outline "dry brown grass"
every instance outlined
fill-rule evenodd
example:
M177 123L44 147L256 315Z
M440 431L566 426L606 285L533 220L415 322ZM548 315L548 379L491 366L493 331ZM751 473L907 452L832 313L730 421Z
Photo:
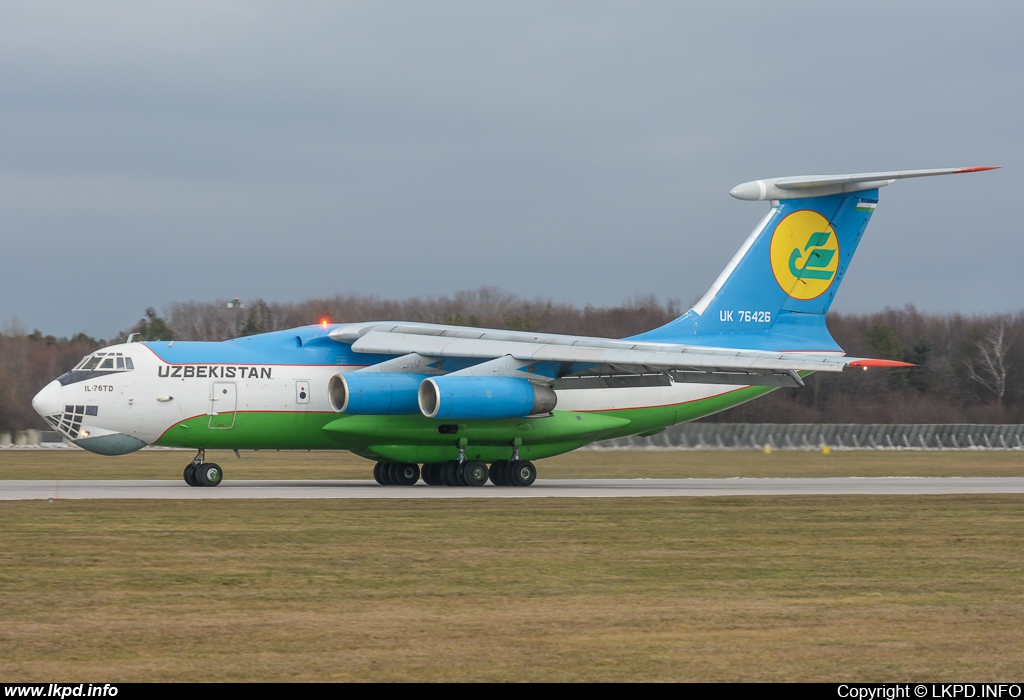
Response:
M861 476L1024 476L1024 452L1016 451L836 451L827 456L818 452L778 451L766 455L758 451L697 451L677 450L655 451L584 450L537 462L541 478L723 478L739 476L780 477ZM147 450L119 457L106 457L79 450L1 450L0 455L0 479L179 479L193 452L173 450ZM307 452L275 451L243 452L240 460L228 451L207 452L208 460L220 463L229 479L371 479L372 462L346 452Z
M494 500L174 501L11 502L0 504L0 677L9 681L312 680L591 680L767 680L808 681L1019 680L1024 669L1024 502L1017 496L925 497L842 497Z

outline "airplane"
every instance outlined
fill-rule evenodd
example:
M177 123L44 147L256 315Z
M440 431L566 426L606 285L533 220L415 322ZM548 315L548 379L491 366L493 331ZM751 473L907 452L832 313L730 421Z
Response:
M149 445L196 449L182 476L189 486L212 487L223 482L223 468L205 459L206 449L348 450L374 462L373 477L380 485L427 485L527 487L538 478L534 461L564 453L594 442L633 435L650 436L672 425L714 414L783 387L802 387L808 373L911 365L889 360L847 357L829 333L824 320L878 201L878 189L901 179L983 171L996 168L977 167L762 179L737 185L729 194L740 200L771 202L768 211L703 297L683 315L661 327L622 340L397 321L326 323L215 342L169 341L126 342L96 350L36 394L31 405L50 425L75 445L101 455L125 455Z

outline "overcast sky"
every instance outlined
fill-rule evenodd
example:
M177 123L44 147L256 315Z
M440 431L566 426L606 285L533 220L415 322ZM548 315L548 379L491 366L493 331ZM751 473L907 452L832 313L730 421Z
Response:
M63 336L82 330L105 338L131 326L149 305L234 298L290 301L351 291L401 299L494 285L524 297L608 306L646 292L690 304L704 292L768 207L732 199L727 191L742 181L774 176L981 165L1004 165L998 172L895 183L881 192L881 202L833 309L864 313L911 303L926 311L999 312L1024 308L1024 245L1017 205L1024 195L1024 3L1016 2L533 2L131 2L0 2L0 322Z

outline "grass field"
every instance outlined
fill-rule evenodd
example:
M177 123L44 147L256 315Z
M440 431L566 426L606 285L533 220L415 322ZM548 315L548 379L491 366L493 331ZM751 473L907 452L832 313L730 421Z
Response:
M477 500L124 501L0 502L0 677L7 681L385 681L629 681L732 680L757 681L1019 681L1024 669L1024 499L1019 496L797 497ZM903 474L1020 475L1020 453L919 453L587 452L541 462L542 476L783 476ZM0 451L0 478L177 478L188 453L151 451L114 459L73 452ZM217 454L232 478L367 478L369 462L339 455L310 453Z
M810 681L1019 680L1024 670L1024 504L1019 497L815 497L394 501L131 502L123 501L8 502L0 505L0 676L7 681L148 681L501 680L554 681L725 680Z
M767 455L759 451L680 450L650 451L584 450L537 462L540 478L681 478L867 476L1024 476L1024 451L834 451L826 456L819 452L775 451ZM0 479L180 479L182 470L195 453L175 450L146 450L119 457L107 457L71 449L67 450L0 450ZM209 451L206 458L223 466L226 479L372 479L372 462L346 452L244 451L240 460L230 451Z

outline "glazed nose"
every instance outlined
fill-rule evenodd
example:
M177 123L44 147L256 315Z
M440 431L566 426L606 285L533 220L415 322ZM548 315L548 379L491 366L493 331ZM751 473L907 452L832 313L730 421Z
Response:
M63 387L58 380L53 380L42 389L32 400L32 406L39 415L44 417L62 413L64 409L64 394Z

